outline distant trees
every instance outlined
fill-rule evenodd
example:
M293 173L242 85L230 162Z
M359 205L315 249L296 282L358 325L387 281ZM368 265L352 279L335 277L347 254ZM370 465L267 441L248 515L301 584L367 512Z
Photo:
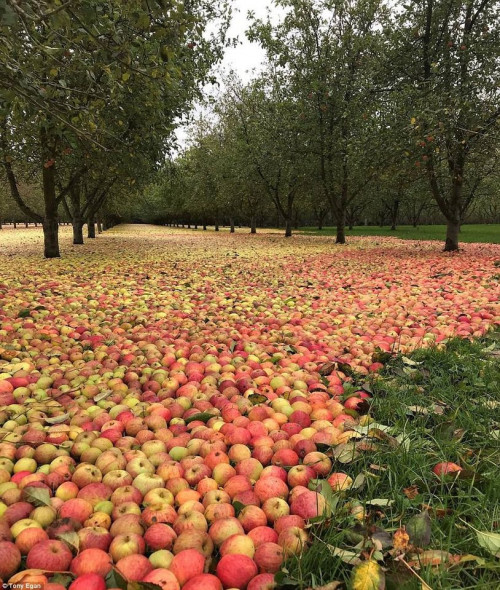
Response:
M156 169L170 147L176 119L188 109L208 79L211 66L221 58L228 18L228 2L197 0L187 3L144 2L140 0L96 3L92 0L80 0L55 6L51 1L27 0L21 3L8 0L1 15L0 36L0 152L10 195L25 216L42 224L44 231L44 253L47 258L59 256L58 219L60 207L74 221L74 243L83 243L82 227L84 222L92 220L111 193L134 192ZM35 206L30 205L19 191L20 182L40 183L43 199ZM217 23L210 35L206 28L209 21Z
M283 224L286 236L300 219L322 227L326 215L337 227L336 242L345 243L345 226L365 222L390 224L395 230L401 220L414 225L430 219L447 222L445 250L457 250L459 225L486 206L495 216L498 197L498 149L499 87L496 79L500 42L500 4L486 0L418 0L410 4L389 5L377 0L278 0L286 15L277 26L268 21L254 21L247 36L264 46L269 62L264 72L245 86L232 75L203 125L198 127L189 147L174 165L181 167L198 162L185 178L191 214L211 212L212 217L250 216L254 231L256 214L259 210L267 224Z

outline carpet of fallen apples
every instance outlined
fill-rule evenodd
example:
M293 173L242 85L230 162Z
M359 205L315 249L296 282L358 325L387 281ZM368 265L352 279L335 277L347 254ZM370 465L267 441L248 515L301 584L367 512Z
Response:
M3 230L0 234L0 579L14 583L44 583L47 590L98 590L123 585L123 580L154 583L164 590L210 590L234 588L253 590L269 589L285 558L306 551L310 538L307 521L329 515L331 495L351 486L353 480L341 472L331 452L359 437L359 425L368 426L369 389L343 395L352 373L368 375L380 369L380 355L444 343L449 336L478 337L500 322L498 272L499 246L468 244L460 255L443 254L439 243L360 238L341 248L324 238L298 236L287 240L277 234L207 233L148 226L120 226L77 248L70 245L68 230L62 230L63 259L42 260L40 230ZM436 475L457 469L452 463L436 467Z

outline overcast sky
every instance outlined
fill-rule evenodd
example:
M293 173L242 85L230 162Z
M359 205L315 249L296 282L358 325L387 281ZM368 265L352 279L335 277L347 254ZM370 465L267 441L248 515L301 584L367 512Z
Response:
M245 36L245 32L248 28L250 23L247 18L248 11L251 10L257 18L265 19L269 7L273 20L277 20L281 11L274 6L271 0L232 0L233 12L232 23L229 32L229 37L239 37L240 45L235 48L230 48L226 50L226 55L222 65L226 70L233 69L245 80L250 79L252 68L259 68L263 61L265 56L264 52L258 44L249 42Z
M223 72L227 72L232 69L246 82L256 74L253 70L259 71L265 58L265 53L257 43L251 43L246 39L245 32L251 25L247 17L249 9L253 12L255 17L265 19L268 7L271 12L272 21L277 22L283 13L282 9L276 8L271 0L232 0L233 11L231 25L227 35L231 38L238 37L239 42L237 47L227 48L224 60L218 69ZM181 146L185 145L187 133L181 126L176 133Z

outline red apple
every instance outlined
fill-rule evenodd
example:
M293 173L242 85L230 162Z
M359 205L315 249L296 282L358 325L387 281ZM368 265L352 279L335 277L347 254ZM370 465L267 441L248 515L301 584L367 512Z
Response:
M65 501L59 511L59 518L71 518L83 524L84 521L88 519L93 512L93 506L87 501L80 498L75 498Z
M70 571L77 576L83 576L84 574L95 573L103 577L105 577L112 570L111 558L105 551L95 548L90 548L82 551L75 557L71 563Z
M326 515L330 512L324 496L312 490L306 490L297 497L293 499L290 505L290 509L291 513L300 516L305 519L314 518L318 516Z
M83 550L93 548L97 548L107 552L113 538L109 531L106 528L98 526L84 527L78 531L78 535L80 542L80 550Z
M274 523L274 529L278 535L284 530L291 527L298 527L304 529L306 523L304 519L297 515L286 515L277 519Z
M270 527L266 526L259 526L249 531L248 535L253 541L256 548L262 544L268 542L278 542L278 533Z
M108 551L112 557L114 562L116 563L120 560L130 555L139 554L143 554L145 551L146 543L142 536L135 533L129 533L125 534L120 534L114 537L111 543Z
M291 468L288 473L287 481L289 486L293 488L299 485L307 487L310 480L316 477L316 472L311 466L307 465L296 465Z
M207 532L199 531L195 529L189 529L184 531L178 536L173 545L173 553L176 554L187 549L195 549L201 553L207 558L211 556L214 548L214 544L210 536Z
M73 558L72 554L66 544L57 540L50 539L40 542L32 547L27 556L26 564L29 569L40 569L46 571L64 571L68 569Z
M253 541L249 536L240 534L235 534L226 539L219 548L219 552L221 556L228 554L239 554L246 555L251 558L254 558L255 548Z
M247 590L273 590L277 585L274 579L274 574L264 573L265 574L260 574L253 578L247 586Z
M183 590L222 590L222 585L219 579L215 576L211 574L200 574L193 577L183 586Z
M0 577L2 580L6 580L16 572L20 565L21 561L21 553L18 547L14 543L7 541L0 541Z
M158 586L163 590L180 590L180 586L178 581L174 574L167 569L163 568L157 568L145 575L142 580L144 582L154 584ZM205 590L204 588L200 588L200 590Z
M285 556L288 557L292 555L300 555L305 548L308 541L308 535L306 531L298 527L293 526L285 529L281 532L278 539L278 543L283 549Z
M33 546L42 541L48 540L48 536L45 530L38 528L27 528L22 531L17 537L15 543L22 555L27 555Z
M287 485L283 480L272 476L261 478L255 484L254 490L261 502L274 497L281 498L287 500L289 491Z
M195 549L186 549L175 555L169 567L169 569L176 577L181 587L191 578L198 574L202 574L205 566L205 556Z
M244 534L244 529L240 522L235 517L231 517L227 518L222 518L215 521L211 526L208 532L213 541L216 546L220 546L226 539L235 534Z
M245 555L230 554L222 557L217 565L216 572L217 576L225 589L234 588L245 590L251 579L257 575L258 571L257 565L252 559Z
M447 476L448 475L462 471L463 468L456 464L451 462L442 462L435 465L433 469L433 473L439 477Z
M260 545L255 551L254 560L258 567L260 573L275 573L280 569L284 559L284 553L282 548L278 543L268 542Z
M266 516L268 522L273 523L280 517L288 515L290 511L290 508L287 502L281 498L269 498L264 502L262 506L262 510Z
M327 481L330 485L334 491L343 491L348 489L352 486L353 482L352 478L346 474L342 472L335 472L330 475Z
M143 555L137 554L133 554L122 558L116 564L116 568L128 581L142 581L146 575L150 573L153 569L151 562Z
M177 535L171 527L164 523L156 523L149 527L144 535L144 540L149 548L154 551L161 549L171 549L175 540L177 539Z
M68 590L106 590L106 583L104 579L99 575L94 573L84 574L85 575L80 576L71 583Z
M267 525L267 516L264 510L259 507L251 505L246 505L241 511L238 516L238 519L242 525L246 533L253 529L259 526L263 526Z

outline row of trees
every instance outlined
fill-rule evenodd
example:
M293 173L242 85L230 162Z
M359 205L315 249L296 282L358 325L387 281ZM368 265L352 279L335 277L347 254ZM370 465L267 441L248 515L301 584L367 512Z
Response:
M61 216L72 221L75 244L83 243L83 226L87 221L92 236L97 214L110 217L148 183L173 145L173 132L178 121L200 96L201 88L211 80L211 68L223 55L230 10L227 0L131 0L54 2L50 0L5 0L0 11L0 156L4 170L3 187L24 217L43 226L45 257L59 257L58 222Z
M288 237L298 216L321 225L328 214L337 227L337 242L345 243L345 226L363 220L389 219L393 226L402 210L414 225L427 212L447 222L445 250L458 250L460 224L473 212L485 221L490 213L498 217L498 122L500 117L498 75L500 39L500 4L492 0L416 0L408 4L366 0L275 0L287 12L280 25L254 19L248 36L265 48L269 65L261 75L245 85L232 74L225 82L225 90L194 129L190 147L164 169L147 192L146 201L161 213L164 220L200 223L243 220L255 230L256 220L282 219Z

